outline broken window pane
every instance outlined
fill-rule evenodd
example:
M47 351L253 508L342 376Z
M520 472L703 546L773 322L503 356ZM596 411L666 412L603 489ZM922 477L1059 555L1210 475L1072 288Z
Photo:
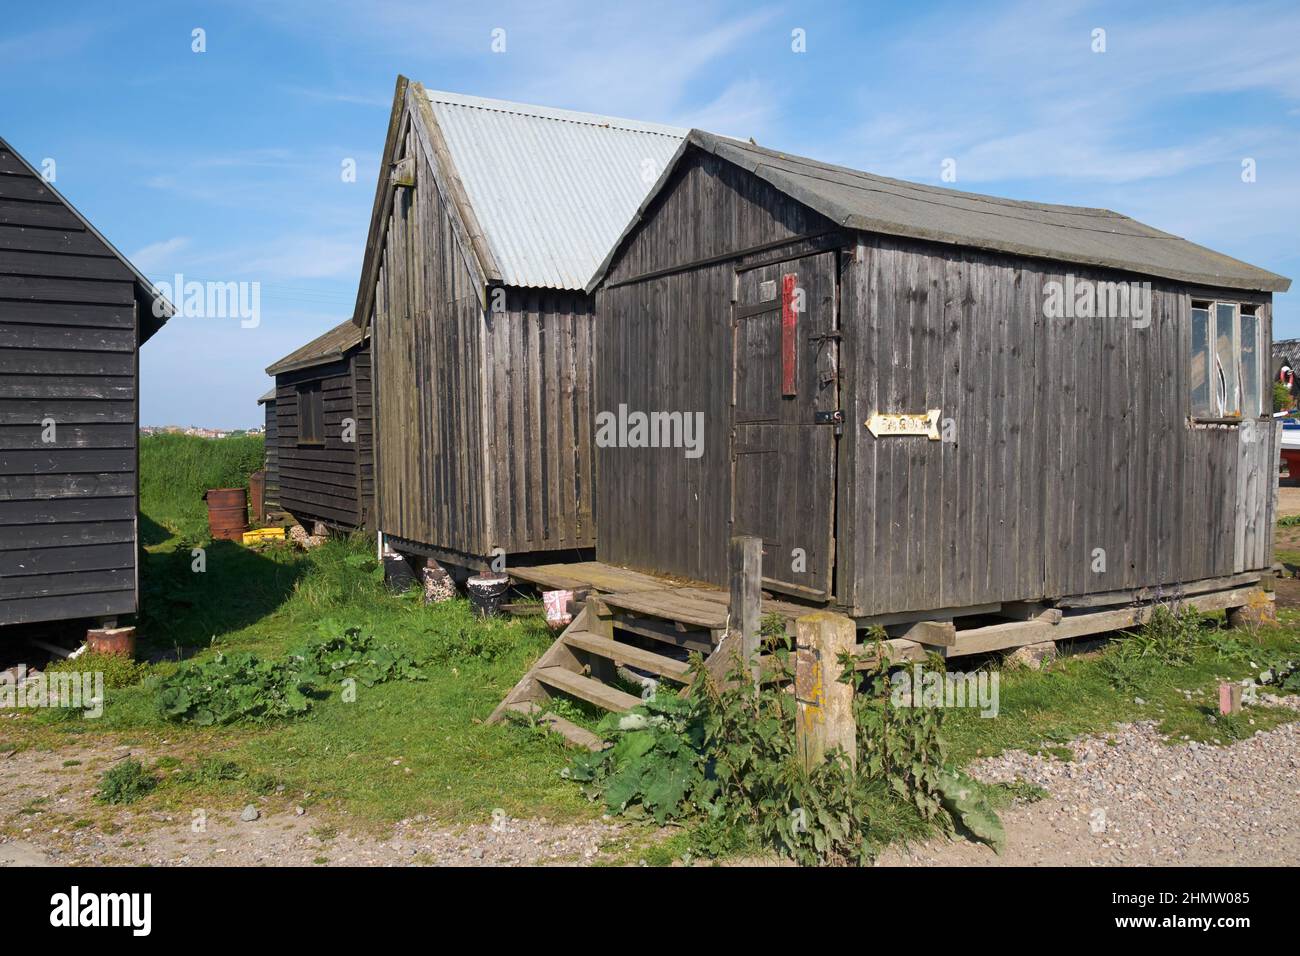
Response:
M1240 415L1241 407L1236 342L1236 307L1232 304L1217 302L1215 320L1215 368L1214 381L1218 403L1218 413L1224 417L1235 417Z

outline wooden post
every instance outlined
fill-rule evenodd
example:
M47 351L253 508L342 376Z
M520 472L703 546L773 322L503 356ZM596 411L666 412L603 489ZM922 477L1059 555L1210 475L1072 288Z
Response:
M761 669L759 661L761 637L761 584L762 542L758 536L732 536L730 543L730 588L729 615L730 633L733 640L738 639L742 658L750 669L756 690L759 684Z
M585 629L589 632L610 641L614 640L615 627L613 615L608 605L593 594L585 600L586 618ZM589 671L592 677L604 683L614 683L618 669L612 660L592 654L587 656L589 661Z
M827 612L816 612L796 620L796 674L795 678L797 751L804 768L810 771L837 747L842 749L851 766L856 766L856 726L853 711L854 686L838 681L841 671L839 658L842 652L852 653L856 643L855 623L847 617Z

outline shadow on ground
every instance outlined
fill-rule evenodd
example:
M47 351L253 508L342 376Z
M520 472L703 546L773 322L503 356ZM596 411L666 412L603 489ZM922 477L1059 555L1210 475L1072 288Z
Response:
M141 611L138 617L137 642L140 656L149 660L180 659L210 644L213 636L248 627L280 608L305 570L302 563L258 552L227 540L196 543L182 542L172 549L141 552ZM166 542L172 533L141 515L141 541Z

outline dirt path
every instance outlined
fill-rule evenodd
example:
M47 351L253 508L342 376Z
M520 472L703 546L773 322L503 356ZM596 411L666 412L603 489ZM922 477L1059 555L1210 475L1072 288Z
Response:
M1024 781L1046 790L1049 796L1002 810L1008 846L1000 858L979 844L938 839L885 853L878 865L1292 865L1300 856L1300 723L1287 724L1227 747L1165 742L1152 724L1144 722L1071 742L1075 760L1063 761L1016 751L977 762L971 770L986 781ZM455 829L418 818L401 822L385 837L340 832L337 818L297 807L283 793L257 799L258 820L243 821L238 807L204 811L203 827L195 831L193 808L171 814L101 807L93 801L95 781L106 766L129 755L148 761L154 754L119 747L109 753L71 747L52 752L30 750L0 758L0 771L8 785L0 791L0 865L327 865L331 866L482 865L582 865L626 859L636 836L610 823L559 824L505 817ZM1300 709L1300 697L1268 700Z
M1000 858L985 847L965 841L934 840L915 847L890 849L879 865L919 866L1116 865L1293 865L1300 856L1300 724L1290 723L1227 747L1165 742L1151 723L1119 726L1112 734L1083 738L1070 744L1076 759L1066 762L1016 751L976 763L971 770L989 782L1022 780L1047 790L1049 796L1032 803L1019 802L1001 813L1007 835L1007 850ZM1300 698L1266 699L1299 709Z
M1278 517L1300 514L1300 479L1285 478L1279 482Z
M67 746L55 752L27 750L0 758L0 866L83 865L275 865L386 866L409 865L522 865L589 864L629 850L625 829L606 823L553 824L543 820L518 820L499 813L483 823L459 828L442 827L420 818L400 822L386 838L344 832L338 817L298 807L284 793L256 800L257 820L241 820L242 808L189 808L172 814L103 807L93 801L98 775L115 761L131 756L147 763L157 754L121 746L109 752Z

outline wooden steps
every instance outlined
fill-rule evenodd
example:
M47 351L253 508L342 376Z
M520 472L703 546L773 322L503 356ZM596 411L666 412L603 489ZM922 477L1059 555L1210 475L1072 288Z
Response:
M734 662L734 639L728 636L729 593L716 589L683 585L592 562L569 565L544 565L512 572L518 579L567 590L584 590L587 596L581 611L488 718L495 723L510 713L528 715L544 723L576 746L599 749L602 744L595 734L547 710L548 701L559 696L577 699L608 712L624 712L642 701L619 685L620 668L624 680L647 674L675 682L674 692L689 694L692 675L687 655L701 654L706 669L716 680L725 680ZM1029 644L1075 638L1144 624L1154 612L1154 602L1100 607L1057 607L1043 601L1010 602L996 605L946 609L925 620L912 613L858 620L859 627L878 624L888 629L880 651L894 663L921 660L934 651L949 659L1008 650ZM1204 613L1250 605L1262 593L1258 582L1237 577L1189 584L1176 599ZM812 608L763 596L760 613L780 615L792 631L795 621ZM856 645L864 668L874 641ZM776 678L776 658L763 656L760 665Z
M641 702L639 698L596 680L583 676L559 666L552 666L538 669L534 673L534 678L544 685L557 689L609 711L616 712L626 711Z
M681 683L688 680L689 665L686 661L617 639L612 621L600 615L608 610L599 601L591 600L551 646L524 676L489 717L488 723L498 722L511 713L536 716L571 743L590 749L599 749L599 737L547 710L547 701L558 694L584 701L608 712L625 712L640 703L641 699L614 684L618 667L629 667ZM663 642L665 650L677 648L667 637L677 633L669 629ZM654 636L656 631L646 628L646 632Z
M617 665L625 664L669 678L684 681L689 670L688 662L674 659L615 640L587 632L575 632L569 636L569 645L612 661Z
M597 735L555 714L543 711L539 705L530 701L522 701L508 706L506 710L526 716L536 716L540 722L575 746L594 751L602 750L605 742Z

